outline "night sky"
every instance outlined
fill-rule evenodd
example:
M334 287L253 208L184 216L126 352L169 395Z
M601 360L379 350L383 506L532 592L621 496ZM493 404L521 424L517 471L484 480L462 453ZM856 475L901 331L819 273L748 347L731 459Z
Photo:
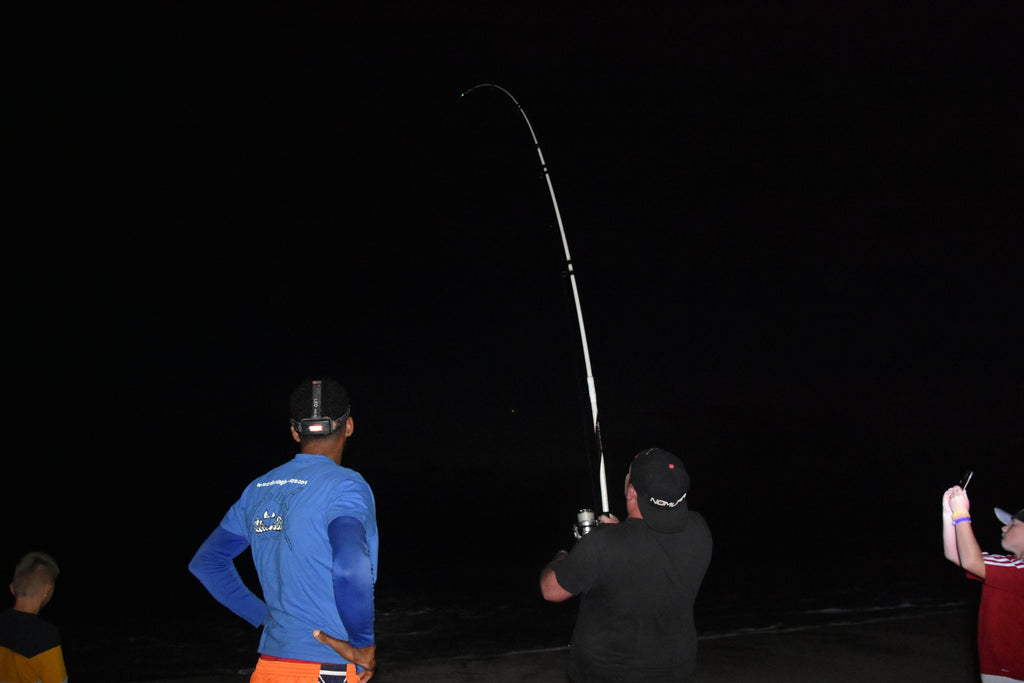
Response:
M480 540L486 527L513 527L518 551L545 561L579 507L596 507L579 334L551 200L524 121L505 94L472 86L492 82L512 92L533 124L549 168L573 256L597 387L613 512L622 514L621 481L632 453L655 444L679 452L693 473L695 506L704 508L718 536L744 546L765 532L744 523L778 514L804 518L803 541L837 545L821 520L878 521L941 561L938 538L939 495L971 466L978 505L1019 508L1022 398L1022 167L1021 15L993 2L954 10L931 3L795 3L783 12L748 2L556 10L544 4L452 9L437 3L319 5L127 3L24 19L9 133L16 155L6 266L9 316L8 382L17 410L8 410L13 521L3 563L39 546L59 556L71 586L145 583L155 568L194 590L186 560L251 478L290 457L287 393L304 375L331 374L350 387L357 430L345 462L364 473L376 490L383 532L422 525L455 547Z

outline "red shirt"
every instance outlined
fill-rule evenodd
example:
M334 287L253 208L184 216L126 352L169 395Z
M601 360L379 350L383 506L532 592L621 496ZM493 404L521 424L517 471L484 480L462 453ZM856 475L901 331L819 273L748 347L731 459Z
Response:
M985 565L985 579L983 585L979 613L978 647L981 673L1024 680L1024 560L1017 560L1014 556L983 553Z

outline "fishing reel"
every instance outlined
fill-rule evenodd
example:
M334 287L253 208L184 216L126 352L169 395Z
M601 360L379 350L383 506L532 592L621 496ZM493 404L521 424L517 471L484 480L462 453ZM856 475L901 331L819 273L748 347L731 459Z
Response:
M591 509L580 509L576 516L576 522L573 526L573 531L574 537L578 540L595 529L600 525L600 521Z

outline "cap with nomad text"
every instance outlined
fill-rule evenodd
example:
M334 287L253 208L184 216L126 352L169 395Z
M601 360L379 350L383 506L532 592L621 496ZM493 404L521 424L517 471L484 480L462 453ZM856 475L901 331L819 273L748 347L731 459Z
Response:
M637 503L642 516L642 520L650 529L663 533L675 533L684 529L688 521L688 506L686 499L690 485L690 478L681 460L673 454L660 448L651 448L637 454L632 463L630 471L630 483L637 492Z

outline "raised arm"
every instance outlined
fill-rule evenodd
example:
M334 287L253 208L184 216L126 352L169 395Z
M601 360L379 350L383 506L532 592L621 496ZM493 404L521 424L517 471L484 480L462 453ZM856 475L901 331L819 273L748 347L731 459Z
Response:
M958 486L948 490L943 497L943 533L944 551L947 558L983 581L986 573L983 555L973 531L970 513L970 501L965 491Z
M944 554L946 559L959 566L960 564L959 554L956 543L956 534L952 516L952 509L950 505L950 498L954 489L950 488L943 494L942 503L942 529Z

